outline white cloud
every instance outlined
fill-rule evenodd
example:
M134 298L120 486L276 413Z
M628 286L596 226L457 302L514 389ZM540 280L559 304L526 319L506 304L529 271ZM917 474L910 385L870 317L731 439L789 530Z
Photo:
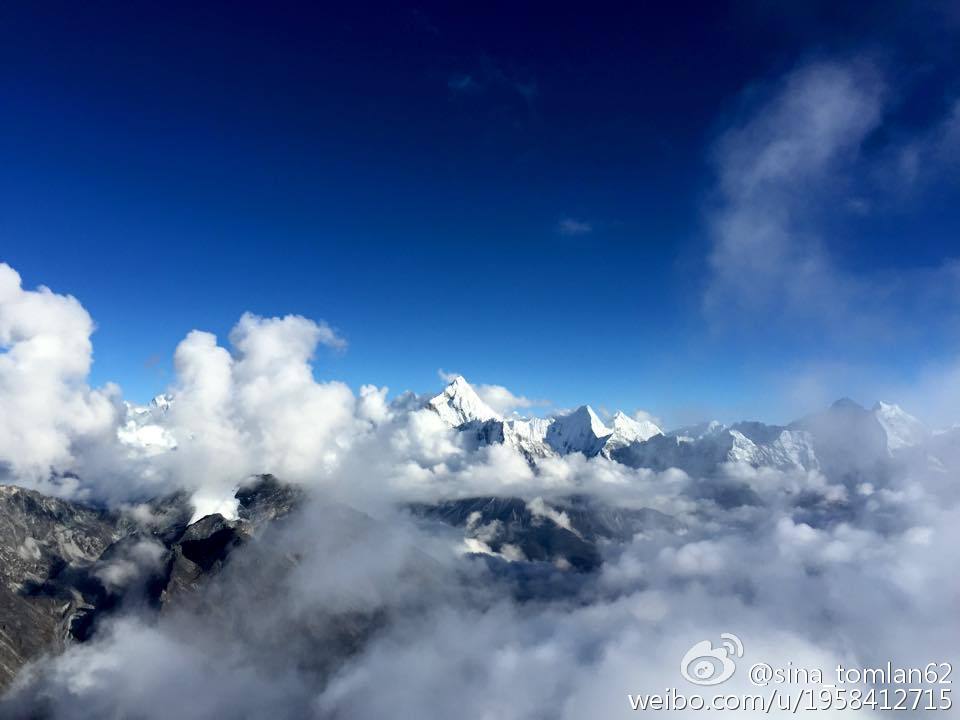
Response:
M960 302L956 279L956 260L947 256L929 267L897 267L852 271L843 265L829 228L838 215L886 206L904 188L915 186L921 169L927 178L941 165L940 157L956 157L960 146L956 108L930 131L905 139L899 137L868 151L867 144L884 125L891 94L877 68L865 60L817 62L801 66L763 91L751 90L749 108L718 140L713 154L718 186L707 220L711 243L708 261L710 273L704 295L705 309L718 325L794 322L797 332L830 330L835 338L868 336L887 341L915 330L908 318L920 312L934 319ZM875 187L876 177L882 178L882 188Z
M893 169L901 183L907 183L910 190L917 190L919 185L923 185L939 177L945 169L953 168L960 157L960 101L954 101L946 115L937 125L927 132L917 137L908 139L902 146L896 148Z
M175 453L157 448L153 458L131 455L117 438L124 433L123 410L118 388L92 389L86 384L92 357L93 320L76 299L42 288L32 291L22 289L19 275L7 265L0 265L0 430L0 466L14 481L52 493L117 501L159 488L178 486L194 490L197 507L204 510L231 505L233 488L247 475L272 469L294 481L321 483L366 422L386 419L385 392L363 388L358 412L354 395L344 383L315 381L310 363L319 344L340 351L347 345L327 324L292 315L277 319L244 314L229 335L233 352L219 345L214 334L194 330L178 345L175 355L176 378L170 390L177 400L155 429L177 440Z
M375 424L380 424L388 420L391 414L390 407L386 400L388 388L384 386L379 388L374 385L361 385L358 401L358 416Z
M459 375L459 373L446 371L440 367L437 371L437 373L441 380L447 383L449 383L456 379Z
M18 482L62 494L72 491L71 483L51 484L51 471L63 472L73 469L76 443L109 433L116 419L116 389L92 390L86 383L92 357L91 335L95 327L89 315L74 297L57 294L42 286L34 291L22 289L19 274L6 264L0 264L0 424L0 470L5 465Z
M355 398L347 386L339 382L318 383L313 377L311 359L319 343L341 348L343 342L332 340L328 326L297 316L265 318L245 313L229 335L235 354L218 345L214 335L194 330L177 347L175 359L177 378L172 389L175 401L166 419L178 445L177 452L165 455L162 462L176 478L199 478L188 485L198 486L198 500L215 505L232 495L232 488L248 474L270 471L300 482L321 482L339 459L359 425L355 413ZM364 411L376 413L376 399L368 391L364 401Z
M222 603L212 615L165 614L156 623L125 617L88 644L74 646L34 670L34 686L59 717L71 719L131 712L152 720L174 711L186 718L265 709L277 717L345 714L362 720L394 713L421 718L446 718L468 705L475 713L519 720L541 716L548 704L559 718L632 717L625 695L679 686L678 661L694 643L730 631L741 637L752 661L829 670L839 662L854 666L921 665L949 655L957 624L950 605L959 589L950 554L931 552L931 547L949 547L958 540L956 503L921 493L905 504L881 498L873 511L815 527L797 518L796 493L773 472L768 479L772 491L762 506L726 510L691 495L695 485L657 480L644 489L694 500L680 531L649 531L609 547L601 578L589 577L570 593L515 602L503 577L459 556L457 545L392 513L370 516L318 502L267 542L250 546L248 559L225 571ZM337 654L336 636L324 619L346 611L345 629L359 639L350 654ZM756 693L741 670L724 687L724 693ZM612 464L570 459L574 474L608 470ZM368 637L360 630L364 613L387 619ZM545 519L557 512L541 497L530 502ZM893 509L903 522L880 531L878 523ZM172 688L191 702L157 703ZM269 579L272 601L264 605L260 590ZM523 561L516 548L503 548L516 561ZM331 663L337 672L324 674L324 663ZM241 634L226 631L238 625L247 631Z
M516 395L502 385L479 385L475 388L482 400L499 414L506 416L521 409L547 405L546 401L533 400L521 395Z
M860 147L867 135L881 123L884 88L872 67L854 63L817 63L796 70L779 83L773 95L744 121L730 129L720 140L715 154L721 204L710 220L713 244L709 260L712 275L706 296L707 308L720 317L733 311L788 311L817 315L848 305L851 279L839 275L817 230L813 201L839 191L850 164L856 162Z
M921 665L949 656L958 627L952 604L960 588L951 553L930 551L960 542L955 477L920 460L888 465L870 476L871 493L859 479L730 464L714 477L692 477L678 470L655 472L578 454L546 459L534 467L506 444L474 448L430 411L386 404L386 389L364 385L357 398L341 383L316 381L310 364L324 327L302 317L264 318L245 314L230 334L229 349L208 332L193 331L176 347L174 402L162 421L179 442L176 450L132 461L100 436L115 425L111 401L86 387L92 323L77 301L44 291L27 294L9 269L0 268L0 337L8 351L0 359L0 399L22 409L30 428L2 425L2 458L17 458L10 431L41 461L23 464L27 471L50 464L109 467L102 458L117 450L112 478L120 493L137 473L161 487L188 486L201 507L215 508L247 473L269 471L308 487L315 501L268 536L238 549L215 584L216 612L204 615L181 609L155 617L126 615L105 624L91 643L75 645L29 670L11 703L39 699L63 719L122 716L202 718L217 715L330 716L448 718L464 709L505 718L541 717L545 709L562 718L632 716L625 695L677 686L679 660L695 641L735 631L756 660L832 667L835 663ZM462 531L421 526L396 508L406 503L493 494L521 498L539 522L575 528L575 511L558 503L573 494L608 503L612 509L658 511L671 522L646 521L623 539L597 544L605 563L596 576L548 567L566 583L563 591L516 601L510 573L497 571L499 563L524 561L520 544L507 543L484 562L471 562L457 552L466 544ZM108 583L121 585L158 559L157 547L139 544L101 570ZM58 399L107 407L103 422L76 424L45 404L51 384ZM722 503L717 487L751 490L746 504ZM34 426L57 441L32 447L26 432ZM752 691L739 672L729 686L731 692ZM480 527L475 549L492 551Z
M567 217L560 220L557 226L557 230L561 235L568 236L577 236L589 234L593 231L593 227L591 223L569 217Z
M662 428L664 425L662 420L658 417L642 409L637 409L632 415L633 419L641 423L649 422Z

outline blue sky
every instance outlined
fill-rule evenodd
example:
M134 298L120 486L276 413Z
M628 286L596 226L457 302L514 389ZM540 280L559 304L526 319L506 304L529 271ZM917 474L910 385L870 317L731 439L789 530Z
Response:
M130 397L145 399L170 382L172 350L193 327L225 335L244 310L266 315L297 313L330 322L350 343L346 353L318 355L317 376L428 392L439 385L439 367L563 407L586 402L603 407L646 408L677 423L706 415L784 420L834 395L848 394L865 403L929 380L956 358L958 190L953 115L957 97L960 15L937 3L804 3L802 8L770 10L763 2L671 3L669 8L592 6L589 11L493 3L467 13L449 6L204 5L130 3L28 4L0 9L0 258L19 270L27 287L43 284L79 298L97 322L93 384L116 380ZM781 176L744 190L755 159L784 146L804 149ZM832 109L821 135L807 137L822 99ZM777 232L753 248L774 217Z

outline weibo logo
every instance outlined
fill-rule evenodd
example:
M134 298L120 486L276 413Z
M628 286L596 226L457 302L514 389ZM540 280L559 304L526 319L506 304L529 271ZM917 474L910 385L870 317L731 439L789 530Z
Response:
M706 640L696 643L684 656L680 664L681 673L685 679L694 684L704 686L716 685L724 682L734 675L736 667L733 657L742 659L744 651L742 643L738 636L730 633L722 633L720 637L722 641L718 647L713 647L710 641Z

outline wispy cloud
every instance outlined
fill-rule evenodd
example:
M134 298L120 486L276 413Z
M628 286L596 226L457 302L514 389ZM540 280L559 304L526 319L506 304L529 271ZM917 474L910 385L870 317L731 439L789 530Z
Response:
M485 403L502 415L508 415L522 409L548 406L550 402L543 400L534 400L522 395L516 395L502 385L478 385L476 390Z
M474 446L433 413L386 405L386 390L365 386L358 399L344 383L316 381L311 363L321 326L297 315L271 319L246 314L230 334L230 350L209 333L193 330L176 348L172 406L157 420L178 439L178 450L142 456L116 443L119 403L88 388L93 321L76 299L46 290L25 290L12 268L0 267L0 406L16 411L0 416L0 467L49 478L51 464L69 471L77 489L108 482L122 504L143 496L136 479L163 493L186 487L198 514L233 497L238 480L267 470L303 486L315 499L264 534L250 535L214 575L201 578L170 612L101 616L91 641L69 644L61 655L41 657L0 702L3 717L139 717L280 716L449 718L468 705L494 714L505 705L516 720L542 717L545 697L561 709L560 718L625 715L624 692L668 687L678 681L677 662L692 645L724 628L736 630L756 655L779 667L879 666L892 657L909 666L949 656L959 628L953 600L960 590L953 556L932 550L960 543L955 444L932 463L925 452L896 457L863 455L860 420L830 422L820 470L729 462L702 476L671 468L661 472L574 453L531 464L508 444ZM534 521L527 531L516 516L458 530L415 521L408 504L492 495L519 499ZM592 527L616 530L596 547L602 563L594 572L572 571L565 555L581 547L550 527L584 539ZM510 532L494 562L470 563L457 539L473 554L501 532ZM476 388L489 403L531 402L497 385ZM920 390L941 394L944 383L958 384L956 371L947 367ZM513 538L531 537L531 563ZM142 563L154 568L159 549Z
M455 74L449 78L447 84L449 89L456 93L464 93L476 91L481 88L470 74Z
M455 94L477 94L488 91L520 97L528 106L532 106L539 93L539 87L535 78L530 74L506 68L485 54L476 67L470 72L459 72L450 76L447 81L448 89Z
M836 335L856 335L858 331L889 334L897 324L892 320L911 306L944 302L931 288L930 280L948 272L949 257L942 267L848 270L837 260L828 228L838 212L859 214L885 203L872 201L876 195L891 194L892 185L913 183L910 168L921 164L915 158L930 157L932 148L951 144L953 116L929 133L874 149L867 144L884 125L890 92L876 67L862 60L806 64L785 76L768 91L746 116L720 137L713 154L717 175L716 202L709 214L711 249L707 260L710 272L703 300L710 317L721 325L742 317L753 324L758 316L801 319L820 329L833 328ZM903 172L892 174L879 190L869 179L893 156L907 167Z
M569 217L567 217L560 220L557 226L557 230L561 235L568 236L579 236L589 234L593 232L593 225L589 222Z
M909 140L901 147L897 148L892 170L901 181L908 184L911 191L919 189L940 176L944 170L948 170L955 167L960 156L960 100L956 100L952 105L944 118L934 127L924 134Z
M850 288L846 278L839 276L820 236L811 225L811 200L835 188L835 181L847 171L865 137L880 124L884 86L869 66L829 63L803 67L786 78L770 99L742 124L729 130L722 138L715 154L721 203L711 222L713 245L709 260L712 275L705 299L712 312L731 304L739 308L817 312L847 304Z

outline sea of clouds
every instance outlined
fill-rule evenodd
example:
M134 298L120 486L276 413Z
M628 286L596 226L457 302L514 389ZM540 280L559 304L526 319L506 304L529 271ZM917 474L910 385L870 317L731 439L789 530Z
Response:
M240 550L197 603L160 616L134 611L115 618L91 641L29 666L7 700L11 713L44 706L62 718L286 718L573 718L629 716L628 694L684 687L679 661L695 642L732 632L744 641L747 659L782 666L914 666L958 660L960 580L954 551L960 541L960 513L955 472L920 456L892 464L867 481L809 471L724 466L717 477L693 478L679 470L655 472L576 454L532 464L504 444L475 448L409 395L388 400L388 388L316 380L311 361L318 350L343 350L346 342L326 324L295 315L271 319L245 313L225 340L196 329L176 346L173 403L161 421L177 450L146 454L117 438L127 414L119 387L89 387L94 322L78 300L46 288L25 289L15 269L0 264L0 479L78 501L128 507L181 487L189 492L197 515L235 512L234 490L246 477L266 472L307 489L309 501L293 519ZM795 200L785 178L814 185L848 159L882 113L886 86L861 64L815 64L794 72L773 90L763 111L735 126L718 145L720 207L713 216L713 279L706 298L710 310L731 299L754 307L776 296L783 312L812 311L804 295L838 298L841 311L854 314L863 294L814 246L797 245ZM462 535L420 523L404 510L408 503L487 495L519 497L548 514L550 499L585 494L616 508L652 508L676 521L601 547L602 569L522 600L516 595L508 560L479 560L463 554ZM714 482L745 490L743 503L732 503L709 491ZM740 671L723 687L726 693L758 692ZM147 547L134 560L148 565L155 556ZM928 143L953 141L942 133Z
M12 268L0 266L0 405L15 410L0 417L4 480L71 498L120 506L182 486L191 492L198 512L232 512L232 492L246 476L266 471L310 489L311 500L296 520L239 552L204 601L217 609L185 608L159 618L136 612L117 617L91 641L29 667L11 696L24 707L41 702L64 718L343 717L613 717L630 713L627 694L682 686L678 662L692 643L730 631L742 638L750 658L809 667L927 664L953 659L960 628L955 610L960 588L952 550L960 540L954 477L921 462L879 476L868 486L809 472L729 466L714 481L749 488L751 501L731 506L704 492L705 480L674 470L658 473L576 454L531 465L506 445L470 449L436 414L405 401L388 402L385 388L364 387L356 395L344 383L315 381L310 361L318 346L343 343L329 328L301 317L261 318L244 314L231 333L229 351L210 334L194 330L177 346L173 404L164 419L178 449L160 454L142 454L116 440L125 413L118 389L87 387L93 323L78 301L46 289L24 290ZM467 559L456 534L429 529L403 512L404 503L481 495L518 496L536 504L573 493L590 494L615 507L656 509L678 521L603 547L604 566L551 594L517 600L502 565ZM741 673L724 686L726 692L755 692Z

